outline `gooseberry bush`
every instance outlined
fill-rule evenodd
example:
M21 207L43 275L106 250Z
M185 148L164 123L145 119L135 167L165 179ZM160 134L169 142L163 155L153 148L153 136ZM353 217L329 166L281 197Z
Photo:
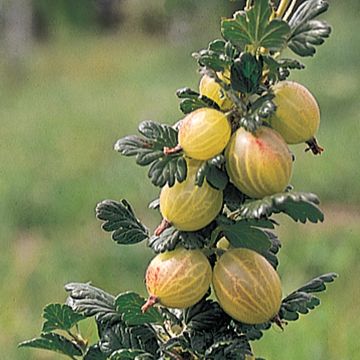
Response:
M315 138L320 122L320 111L316 99L304 85L288 80L291 71L305 69L298 58L314 55L317 47L329 36L331 29L327 22L316 18L328 9L328 2L321 0L307 0L298 5L296 0L282 0L276 3L266 0L248 0L242 10L221 21L221 38L210 42L206 49L194 53L201 75L198 92L186 87L177 91L184 118L173 125L144 121L138 127L140 135L128 135L116 142L114 149L123 155L135 157L137 165L149 167L148 176L153 185L161 189L159 197L148 206L159 211L163 219L153 234L136 216L128 201L105 200L96 206L96 217L103 222L102 228L121 246L145 242L156 255L148 266L145 276L148 299L131 291L114 296L87 283L69 283L64 287L69 296L64 304L56 303L45 306L43 328L39 337L23 342L19 346L53 350L74 359L95 360L148 359L256 359L250 343L261 338L266 330L274 326L284 329L288 321L295 321L318 305L321 300L313 293L322 292L337 275L332 273L319 276L287 295L283 295L278 269L278 256L281 245L275 231L279 223L272 218L274 214L282 213L301 223L324 221L318 198L315 194L296 191L289 185L295 160L288 145L304 143L313 154L320 154L323 150ZM94 318L98 331L98 342L91 343L80 335L78 323L88 317ZM286 54L295 54L297 58L282 56L287 48Z

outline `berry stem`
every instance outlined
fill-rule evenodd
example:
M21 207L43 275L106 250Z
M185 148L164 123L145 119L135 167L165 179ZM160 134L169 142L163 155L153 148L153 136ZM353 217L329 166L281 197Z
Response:
M154 233L155 236L160 236L163 232L165 230L171 226L171 223L165 219L162 220L162 221L155 230Z
M158 297L154 295L150 295L146 302L145 303L141 308L142 313L145 313L147 311L152 307L159 301Z
M305 149L305 152L310 151L315 155L321 155L321 154L324 150L324 148L319 145L315 137L314 137L307 141L306 142L307 146L308 144L308 148Z
M290 0L281 0L281 1L276 12L275 17L277 18L281 18L283 16L289 5Z

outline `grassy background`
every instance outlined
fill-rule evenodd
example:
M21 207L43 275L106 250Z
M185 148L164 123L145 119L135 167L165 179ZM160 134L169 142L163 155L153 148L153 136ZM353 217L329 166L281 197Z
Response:
M114 294L131 289L144 293L143 274L152 253L144 246L118 247L100 229L100 225L94 218L94 206L99 200L127 198L145 223L154 228L159 220L158 215L143 206L158 194L146 179L146 171L136 166L133 159L122 158L112 150L113 143L125 134L135 133L138 121L149 119L172 124L181 118L174 91L183 86L197 87L199 78L191 52L204 46L206 41L218 36L214 26L209 25L209 33L198 36L194 33L185 41L175 43L164 37L147 37L128 32L115 36L105 36L71 33L48 44L36 46L20 71L1 63L0 112L1 119L0 142L0 237L2 252L0 259L0 292L1 314L0 348L7 359L37 360L63 358L52 353L15 349L18 342L35 336L40 333L42 307L48 303L65 301L64 284L71 281L88 281ZM318 138L327 151L320 157L304 154L302 145L294 148L297 158L293 179L296 189L316 192L322 199L326 220L322 225L297 225L281 217L280 237L283 241L280 270L285 294L316 275L332 271L338 272L340 277L327 293L322 295L323 305L311 315L287 327L283 333L275 328L267 333L263 340L254 345L257 354L271 360L300 359L356 359L360 349L358 339L360 324L358 319L360 234L360 169L358 160L360 127L358 119L359 64L358 59L360 36L356 31L358 20L350 2L336 2L326 18L334 25L334 34L320 49L316 59L305 59L307 71L295 73L292 78L302 82L317 96L322 110L322 123ZM94 337L95 329L86 323L84 333Z

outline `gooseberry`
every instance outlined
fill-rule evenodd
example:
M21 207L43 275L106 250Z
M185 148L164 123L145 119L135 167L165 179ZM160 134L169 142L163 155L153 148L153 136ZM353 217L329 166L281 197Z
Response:
M276 84L273 88L275 95L274 102L277 107L275 114L270 118L269 122L273 129L279 132L280 134L288 144L296 144L309 141L316 135L320 124L320 112L318 104L315 98L305 86L293 81L283 81Z
M222 111L227 111L231 109L233 105L232 101L227 97L225 92L221 85L215 81L215 79L205 74L200 80L199 89L200 94L205 96L217 103ZM226 78L220 73L219 77L226 81Z
M249 324L258 324L263 323L275 317L280 308L282 295L281 284L278 274L264 257L252 250L241 248L235 248L225 252L216 263L213 272L213 277L212 282L215 294L220 305L226 313L236 320Z
M145 279L147 290L151 298L156 298L156 301L167 307L176 308L186 308L191 306L198 302L205 294L209 288L211 282L212 270L209 262L205 255L199 250L187 250L183 248L177 248L177 249L159 254L151 261L146 271Z
M160 211L163 217L176 228L183 231L196 231L208 225L218 214L222 208L223 200L223 192L210 186L205 180L201 186L195 185L196 175L201 163L202 162L188 159L187 164L188 171L186 179L182 183L177 182L171 187L165 185L162 189L160 195Z
M209 108L200 108L190 113L182 120L179 131L178 138L179 143L185 154L191 158L199 160L208 160L221 153L228 143L231 135L231 126L225 114L217 110Z
M283 191L290 181L292 170L292 156L287 145L281 136L275 131L267 127L260 127L255 133L251 133L243 128L239 128L232 136L227 147L225 152L226 160L226 166L230 179L235 186L245 194L253 198L259 198Z

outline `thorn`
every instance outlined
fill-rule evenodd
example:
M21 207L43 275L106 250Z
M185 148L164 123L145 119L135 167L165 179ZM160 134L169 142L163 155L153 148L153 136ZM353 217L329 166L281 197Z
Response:
M145 303L141 308L142 313L145 313L147 311L156 304L159 300L155 295L150 295L146 302Z
M324 150L324 148L319 145L315 137L314 137L307 141L306 142L307 146L308 144L308 148L305 149L305 152L310 151L315 155L321 155L321 154Z
M160 236L163 232L165 230L171 226L171 223L169 222L164 218L162 221L155 230L154 233L155 236Z

